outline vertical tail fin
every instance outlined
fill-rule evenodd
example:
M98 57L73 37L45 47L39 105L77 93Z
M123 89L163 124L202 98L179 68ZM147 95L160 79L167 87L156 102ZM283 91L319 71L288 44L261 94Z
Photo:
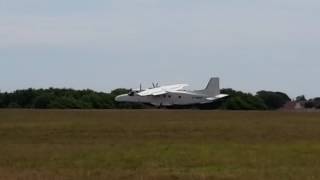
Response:
M219 78L215 77L216 78L211 78L207 86L203 91L202 89L202 93L203 93L211 97L214 97L220 94L220 85L219 80L220 82Z

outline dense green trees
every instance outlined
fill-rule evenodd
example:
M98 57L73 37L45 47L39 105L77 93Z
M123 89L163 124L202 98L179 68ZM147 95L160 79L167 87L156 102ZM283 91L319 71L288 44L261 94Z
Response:
M25 108L48 109L99 109L122 108L145 108L146 106L140 104L120 103L115 102L114 99L117 95L126 93L130 90L124 89L117 89L109 93L97 92L90 90L84 90L62 89L51 88L47 89L34 89L18 90L11 93L0 93L0 108Z
M95 92L91 90L84 90L62 89L57 89L52 88L48 89L42 89L34 90L36 89L19 90L12 93L0 93L0 107L15 108L35 108L44 109L48 108L69 109L105 109L114 107L114 98L111 94Z
M148 106L140 104L120 103L115 102L114 99L117 95L123 94L128 92L128 89L118 89L114 90L110 93L96 92L88 89L86 90L60 89L50 88L48 89L32 89L20 90L10 93L0 93L0 108L17 108L58 109L99 109L122 108L147 108ZM283 106L287 102L291 99L285 94L280 92L260 91L255 95L231 89L223 89L221 93L231 95L227 98L208 105L202 106L207 109L219 109L242 110L269 110L277 109ZM320 106L319 100L314 100L312 106Z
M257 93L257 97L261 98L265 103L268 108L272 110L281 108L285 104L290 101L291 101L289 97L285 93L279 92L264 91L260 91Z
M320 98L313 98L315 99L311 99L305 102L305 108L313 108L320 109Z
M0 108L3 108L5 106L4 101L4 94L0 93Z
M231 89L223 89L221 92L224 94L228 94L230 97L225 100L220 107L221 109L240 110L264 110L268 109L266 105L263 100L259 97L253 95L249 93L244 93L240 91L236 91Z

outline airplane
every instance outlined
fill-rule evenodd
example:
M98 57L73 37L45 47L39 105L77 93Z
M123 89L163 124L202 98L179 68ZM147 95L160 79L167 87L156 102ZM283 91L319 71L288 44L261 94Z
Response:
M183 89L190 85L186 84L179 84L163 86L159 86L158 84L153 84L153 88L151 88L144 90L142 89L141 84L139 89L130 90L129 94L123 94L116 97L114 101L121 102L139 103L146 104L150 104L157 107L180 106L184 106L200 104L206 104L211 103L219 99L224 98L228 96L227 94L220 94L219 78L215 77L216 78L211 78L208 84L205 89L201 90L190 91Z

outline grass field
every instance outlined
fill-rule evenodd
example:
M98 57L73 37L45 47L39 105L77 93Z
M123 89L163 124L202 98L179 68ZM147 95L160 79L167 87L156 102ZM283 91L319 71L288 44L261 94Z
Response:
M48 111L26 110L0 110L0 179L11 180L40 180L127 179L133 180L190 179L257 180L261 179L266 180L274 179L285 180L302 180L320 179L320 113L268 112L230 112L208 111L163 111L159 110L119 111L115 110L97 111Z

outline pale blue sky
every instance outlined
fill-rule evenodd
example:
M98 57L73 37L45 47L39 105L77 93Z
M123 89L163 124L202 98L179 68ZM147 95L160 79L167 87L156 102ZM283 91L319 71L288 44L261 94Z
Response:
M221 76L222 86L250 92L255 92L262 89L284 91L293 97L304 93L309 97L320 96L320 85L319 81L320 67L320 1L312 0L242 0L88 0L0 0L0 91L10 91L24 88L69 87L79 89L88 88L100 91L107 91L119 87L138 87L140 82L147 86L156 80L162 84L181 83L190 83L192 89L202 88L211 76Z

